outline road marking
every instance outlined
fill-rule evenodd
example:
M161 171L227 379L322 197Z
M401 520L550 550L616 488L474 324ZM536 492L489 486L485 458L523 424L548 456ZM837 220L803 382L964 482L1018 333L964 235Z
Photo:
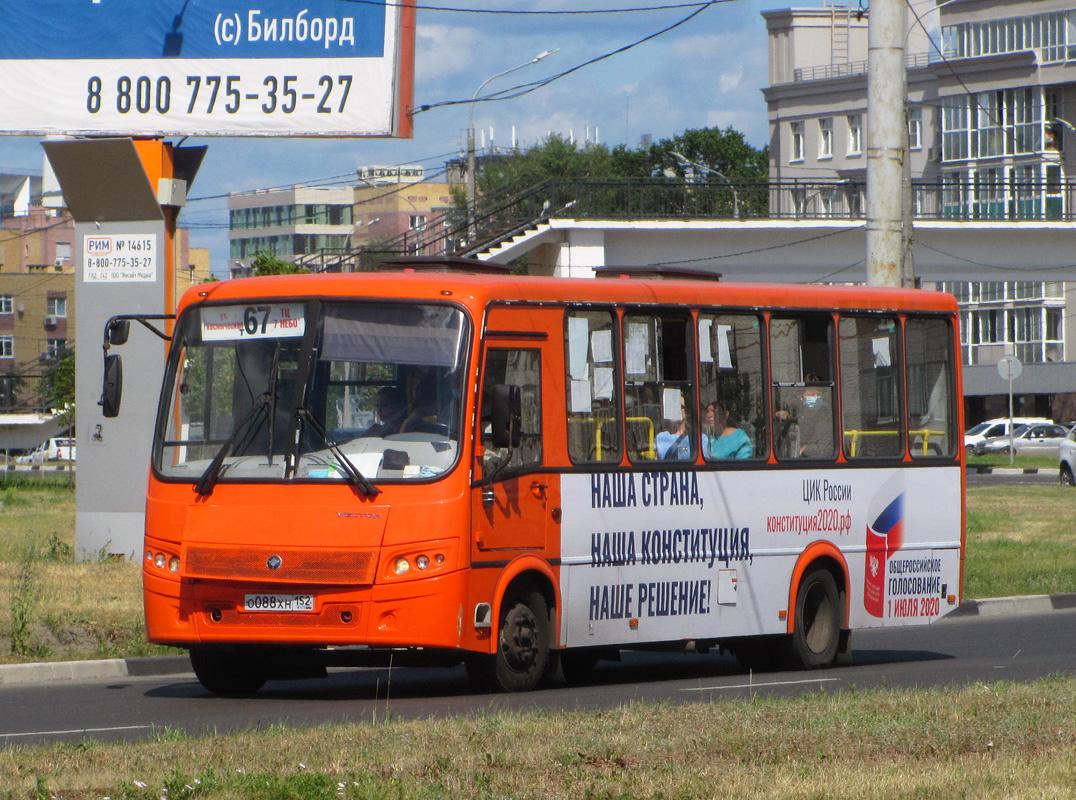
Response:
M790 681L780 681L761 683L750 683L722 686L698 687L686 688L680 690L682 691L712 691L736 689L808 684L815 684L825 682L832 682L839 681L839 678L817 678L815 679L809 679Z
M151 725L138 725L134 726L126 726L76 729L70 730L64 730L42 731L18 733L0 733L0 737L8 738L38 736L50 736L83 733L93 733L143 729L148 729L154 727Z

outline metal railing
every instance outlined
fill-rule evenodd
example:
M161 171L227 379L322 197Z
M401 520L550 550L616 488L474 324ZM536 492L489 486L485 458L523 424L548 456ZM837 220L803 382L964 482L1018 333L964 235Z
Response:
M762 182L733 182L655 178L651 179L547 180L512 195L503 190L478 197L471 224L463 206L429 219L423 228L409 231L389 240L358 249L328 249L305 255L302 262L314 271L369 271L386 258L404 255L476 255L553 219L664 220L864 220L866 205L866 182L845 180L793 180ZM951 220L1076 220L1076 183L1041 182L945 183L914 181L913 206L916 219Z

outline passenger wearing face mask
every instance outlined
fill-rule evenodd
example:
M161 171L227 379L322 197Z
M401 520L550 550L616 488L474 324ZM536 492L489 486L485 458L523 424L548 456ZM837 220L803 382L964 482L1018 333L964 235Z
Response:
M822 383L819 375L809 373L803 377L805 385L793 409L780 409L774 416L785 423L779 438L785 443L781 454L785 457L814 458L832 458L835 454L835 442L833 422L833 410L829 399L830 389L812 384Z

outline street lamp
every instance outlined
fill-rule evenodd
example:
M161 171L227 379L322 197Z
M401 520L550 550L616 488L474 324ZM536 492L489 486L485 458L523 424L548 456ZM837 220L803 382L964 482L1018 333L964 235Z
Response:
M474 221L474 208L476 189L476 175L475 132L473 119L474 113L474 106L483 88L492 81L533 64L537 63L556 52L560 49L557 48L545 51L528 61L489 77L481 83L473 96L470 106L467 139L467 187L468 225L469 231L473 231Z
M705 173L711 173L718 176L728 184L733 194L734 202L734 219L740 219L739 201L737 189L727 177L719 171L713 168L690 160L678 152L672 150L671 155L674 156L681 165L688 166L701 170Z

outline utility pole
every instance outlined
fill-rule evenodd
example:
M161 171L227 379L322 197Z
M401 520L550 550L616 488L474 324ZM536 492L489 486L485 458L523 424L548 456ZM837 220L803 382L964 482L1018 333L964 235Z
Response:
M904 58L904 0L873 0L869 9L868 28L867 185L866 232L868 286L902 286L903 268L905 225L910 226L911 218L904 219L904 173L906 125L906 80Z

